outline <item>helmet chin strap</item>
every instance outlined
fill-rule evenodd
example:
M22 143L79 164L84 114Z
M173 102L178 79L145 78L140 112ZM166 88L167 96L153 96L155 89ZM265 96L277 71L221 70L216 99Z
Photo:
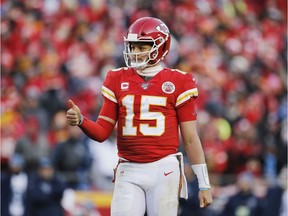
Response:
M137 73L142 76L150 76L150 77L154 76L158 73L163 69L162 65L160 63L155 65L149 67L149 66L143 69L136 69Z

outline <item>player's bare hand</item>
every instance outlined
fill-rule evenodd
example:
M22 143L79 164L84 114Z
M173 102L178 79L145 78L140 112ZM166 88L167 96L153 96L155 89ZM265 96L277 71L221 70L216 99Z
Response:
M79 124L81 117L81 112L78 106L74 104L75 103L71 100L68 101L68 102L71 108L67 111L67 121L70 126L77 126Z
M212 203L213 201L212 195L210 190L200 190L198 196L200 203L200 207L202 208L206 207Z

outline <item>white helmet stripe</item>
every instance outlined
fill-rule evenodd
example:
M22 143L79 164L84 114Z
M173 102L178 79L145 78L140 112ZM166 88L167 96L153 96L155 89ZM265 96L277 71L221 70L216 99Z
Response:
M137 34L133 34L129 33L127 39L127 40L132 41L138 41L137 36Z

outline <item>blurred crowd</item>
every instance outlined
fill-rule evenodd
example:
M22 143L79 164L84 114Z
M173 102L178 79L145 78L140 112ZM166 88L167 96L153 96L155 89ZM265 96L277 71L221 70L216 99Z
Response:
M199 89L197 104L199 134L205 151L212 184L223 188L232 184L244 173L251 173L266 189L276 184L280 173L287 164L287 0L281 0L148 0L1 0L1 7L1 166L2 172L9 172L9 162L16 153L24 158L26 173L33 173L38 169L40 159L49 158L56 172L69 188L80 190L92 189L111 190L110 182L113 177L113 167L117 161L114 133L102 146L84 136L80 129L68 127L66 121L67 100L72 99L79 106L85 116L96 120L102 101L100 92L102 83L108 70L126 65L123 59L123 38L130 24L137 19L144 16L153 16L159 18L167 24L172 34L171 50L165 61L165 66L193 73ZM215 196L228 190L215 191ZM256 193L261 194L262 187Z

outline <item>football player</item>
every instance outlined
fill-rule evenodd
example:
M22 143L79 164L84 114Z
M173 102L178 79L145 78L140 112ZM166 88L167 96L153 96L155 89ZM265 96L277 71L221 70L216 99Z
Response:
M115 185L111 207L111 216L143 216L146 211L149 216L177 216L179 196L187 199L187 185L183 168L183 155L178 151L179 143L179 128L191 167L198 179L200 207L205 207L212 203L208 173L203 150L196 129L195 99L199 96L195 81L191 73L187 73L174 69L164 68L160 62L167 56L170 46L171 36L167 27L161 20L151 17L145 17L137 20L131 25L124 39L125 48L123 54L127 67L117 69L109 71L103 84L102 91L104 102L97 121L90 120L83 116L78 106L69 100L70 108L67 112L67 121L70 126L79 126L87 136L99 142L103 141L108 138L117 122L117 142L119 162L115 171Z

